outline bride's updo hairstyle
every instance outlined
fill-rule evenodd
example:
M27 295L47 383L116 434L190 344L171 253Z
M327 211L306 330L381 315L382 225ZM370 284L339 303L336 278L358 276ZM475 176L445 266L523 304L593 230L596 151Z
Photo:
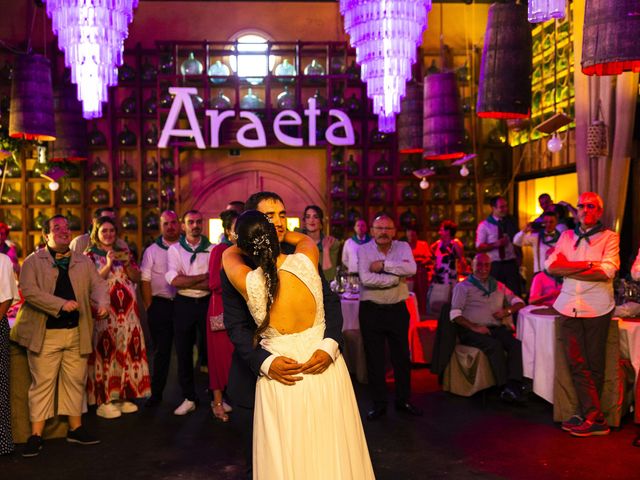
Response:
M266 281L267 296L266 317L256 331L254 340L256 344L261 334L268 328L269 324L270 309L273 303L278 287L278 281L276 261L280 253L280 246L275 227L264 214L256 210L249 210L242 213L236 221L235 230L237 237L237 246L258 266L262 268Z

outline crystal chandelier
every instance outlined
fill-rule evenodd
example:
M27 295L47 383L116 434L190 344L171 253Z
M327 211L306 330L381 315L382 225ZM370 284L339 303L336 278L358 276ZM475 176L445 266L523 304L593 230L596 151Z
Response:
M566 4L566 0L529 0L528 5L528 21L531 23L539 23L554 19L560 19L565 17Z
M47 14L52 20L52 31L58 35L59 48L65 53L65 65L71 69L71 79L78 87L78 99L82 101L84 118L99 118L102 114L102 102L108 101L108 87L116 85L118 68L123 62L124 41L128 35L128 26L133 18L133 10L138 6L138 0L46 0Z
M367 96L373 100L373 112L378 115L378 131L383 132L395 132L395 115L399 113L401 100L406 91L406 82L411 79L411 65L416 62L417 47L421 44L423 33L427 25L427 14L431 7L431 0L340 0L340 10L344 18L345 31L349 34L351 45L356 48L356 62L361 65L361 79L367 83Z

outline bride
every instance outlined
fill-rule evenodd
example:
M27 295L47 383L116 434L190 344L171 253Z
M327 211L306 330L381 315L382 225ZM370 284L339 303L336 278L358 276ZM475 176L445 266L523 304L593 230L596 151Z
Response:
M257 381L253 435L253 478L266 480L331 479L369 479L374 477L360 418L349 375L343 358L339 356L323 373L300 373L297 382L287 385L263 375ZM284 242L296 246L295 254L287 255L281 253L275 228L263 213L252 210L241 214L236 223L237 246L230 247L223 253L223 267L232 284L246 299L249 310L257 325L254 342L292 365L302 366L316 350L323 339L325 324L321 281L318 272L318 250L312 238L297 232L287 232ZM258 267L252 270L242 257L248 257Z

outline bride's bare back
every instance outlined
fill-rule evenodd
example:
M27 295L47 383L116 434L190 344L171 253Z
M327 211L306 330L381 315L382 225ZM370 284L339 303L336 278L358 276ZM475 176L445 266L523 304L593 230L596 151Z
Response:
M315 299L311 292L304 282L295 275L287 271L278 270L279 288L270 312L270 326L282 334L289 334L303 331L313 326L315 318L317 307Z

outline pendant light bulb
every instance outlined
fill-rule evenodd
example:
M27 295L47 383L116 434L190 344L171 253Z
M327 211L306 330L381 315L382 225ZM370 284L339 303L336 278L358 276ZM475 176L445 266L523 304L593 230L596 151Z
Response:
M50 190L55 192L56 191L59 189L59 183L55 181L51 181L48 185L48 187Z
M421 189L425 190L429 188L430 185L426 178L427 177L423 177L419 185Z
M466 164L463 164L460 170L460 175L463 177L467 177L470 173L469 169L467 168Z
M547 143L547 148L550 152L555 153L559 152L563 147L563 143L559 136L555 133L554 133Z

